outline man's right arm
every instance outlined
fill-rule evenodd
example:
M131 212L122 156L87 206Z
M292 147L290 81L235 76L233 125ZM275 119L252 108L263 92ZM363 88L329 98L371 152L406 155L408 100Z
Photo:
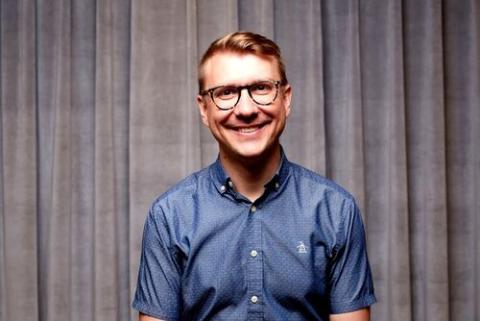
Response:
M140 312L139 315L139 321L166 321L164 320L163 320L151 317Z
M138 316L138 321L165 321L178 320L180 298L179 293L181 290L181 274L175 254L171 251L172 245L167 223L162 208L158 203L154 203L147 217L145 224L142 243L142 249L138 277L137 287L132 305L133 308L140 312Z

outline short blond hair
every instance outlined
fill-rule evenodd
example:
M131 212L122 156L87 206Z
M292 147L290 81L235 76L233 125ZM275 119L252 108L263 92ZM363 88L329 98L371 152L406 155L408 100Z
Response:
M203 55L198 66L198 79L199 91L203 91L204 81L204 72L203 68L206 62L215 54L221 52L229 52L241 54L253 54L263 58L272 59L272 58L277 62L282 84L287 84L288 82L284 65L279 46L271 40L261 35L250 32L242 31L232 33L228 34L214 41L209 47Z

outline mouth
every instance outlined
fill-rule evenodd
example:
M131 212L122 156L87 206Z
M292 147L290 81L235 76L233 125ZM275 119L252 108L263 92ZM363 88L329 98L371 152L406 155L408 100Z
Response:
M232 127L232 129L241 134L251 134L256 132L262 129L268 123L260 123L262 124L257 124L253 125L245 126Z

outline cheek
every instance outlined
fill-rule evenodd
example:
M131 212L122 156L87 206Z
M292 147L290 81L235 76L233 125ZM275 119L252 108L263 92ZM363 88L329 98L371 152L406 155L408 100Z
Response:
M280 123L283 123L285 120L287 116L287 112L286 111L283 107L284 106L277 106L276 110L275 108L275 113L273 113L272 112L271 117L275 119Z
M208 120L211 126L218 126L227 123L231 113L224 111L213 111L209 113L209 120Z

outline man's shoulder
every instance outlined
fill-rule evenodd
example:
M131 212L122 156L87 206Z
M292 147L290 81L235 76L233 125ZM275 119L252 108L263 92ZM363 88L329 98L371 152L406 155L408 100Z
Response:
M164 192L158 196L154 201L154 205L177 200L181 201L190 198L197 193L200 184L208 183L210 179L210 169L211 165L190 174L171 186Z
M208 195L213 187L210 170L211 166L209 166L189 175L170 187L164 192L155 198L150 205L146 219L148 224L153 224L166 227L167 226L178 228L187 229L192 226L198 213L199 204L201 204L207 199L209 199Z
M290 162L291 173L297 184L306 188L324 193L330 194L350 200L354 202L354 198L351 193L338 183L316 172L301 165L294 163Z

